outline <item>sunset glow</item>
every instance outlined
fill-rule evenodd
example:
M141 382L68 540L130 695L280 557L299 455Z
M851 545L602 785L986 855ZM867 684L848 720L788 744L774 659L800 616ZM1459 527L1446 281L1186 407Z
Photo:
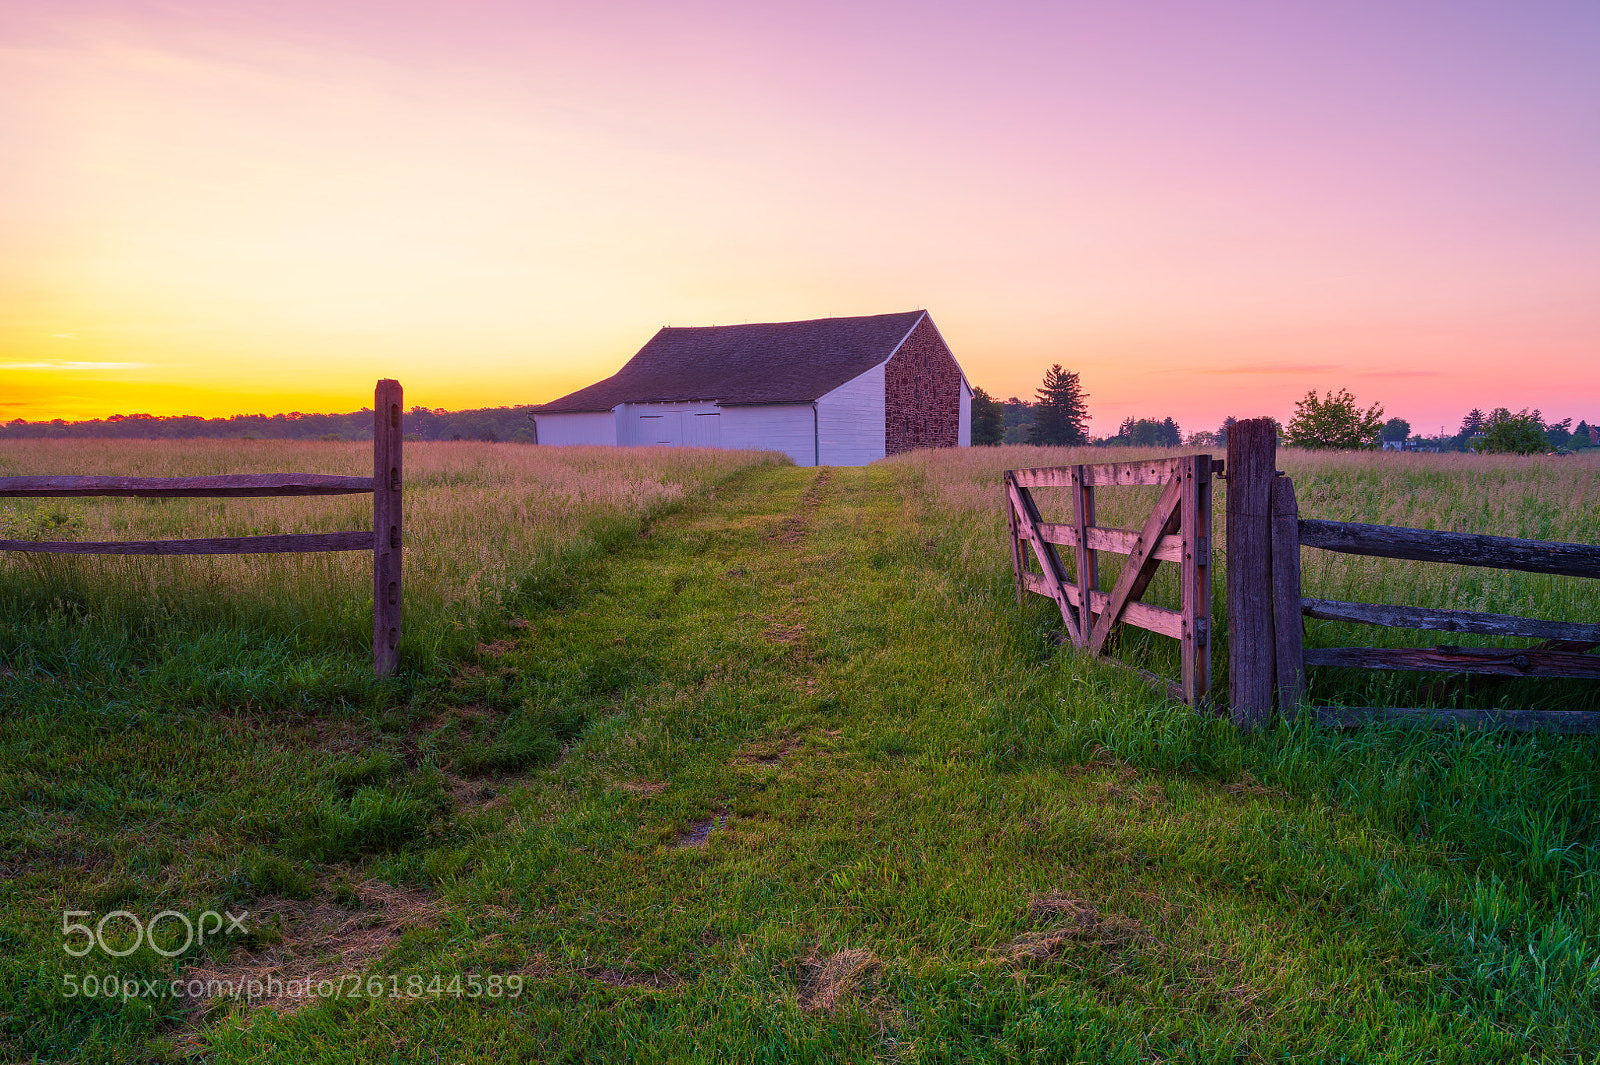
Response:
M1030 396L1051 362L1080 372L1098 434L1127 416L1175 416L1186 430L1212 428L1227 414L1288 416L1305 390L1345 387L1430 434L1475 406L1540 407L1547 416L1600 419L1600 6L1576 0L1514 4L683 4L62 2L0 7L0 420L358 409L379 376L401 379L409 402L448 409L546 401L612 373L659 328L929 309L972 382L997 396Z

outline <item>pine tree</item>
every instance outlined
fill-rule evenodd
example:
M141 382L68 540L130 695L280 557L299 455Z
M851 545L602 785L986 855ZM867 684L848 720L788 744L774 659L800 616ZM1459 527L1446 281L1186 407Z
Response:
M1473 408L1464 418L1458 435L1468 437L1483 429L1487 418L1480 409Z
M1029 430L1028 443L1049 446L1083 445L1087 442L1086 425L1087 421L1086 394L1082 393L1078 373L1064 371L1058 363L1048 370L1037 394L1038 400L1034 407L1033 423Z

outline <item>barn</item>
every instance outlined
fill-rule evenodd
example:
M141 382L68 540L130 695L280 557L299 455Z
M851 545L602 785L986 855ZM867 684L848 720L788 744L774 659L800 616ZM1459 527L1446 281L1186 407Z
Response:
M860 465L914 448L970 446L971 387L927 312L915 312L777 323L662 329L614 376L533 409L540 444L628 446L673 445L768 449L786 453L799 465Z

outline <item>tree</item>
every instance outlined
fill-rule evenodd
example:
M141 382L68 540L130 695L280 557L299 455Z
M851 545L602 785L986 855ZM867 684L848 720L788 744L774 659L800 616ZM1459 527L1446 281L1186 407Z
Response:
M1480 409L1474 408L1464 417L1459 431L1458 436L1469 438L1482 429L1485 423L1485 416Z
M1004 417L1004 442L1010 444L1026 443L1033 416L1033 404L1014 396L1003 401L1002 406Z
M1327 393L1321 399L1313 388L1296 405L1296 414L1288 425L1287 439L1290 446L1312 449L1353 449L1371 446L1378 438L1384 424L1382 406L1376 402L1363 413L1358 407L1354 396L1345 389Z
M1474 450L1485 453L1534 454L1546 452L1548 445L1541 414L1537 409L1531 412L1525 409L1514 415L1505 408L1495 408L1484 423L1482 435L1473 441Z
M1033 419L1028 435L1028 443L1049 446L1081 445L1087 442L1086 424L1088 419L1086 404L1087 395L1082 392L1078 374L1064 370L1056 363L1047 372L1033 408Z
M971 445L976 446L998 445L1003 441L1005 434L1004 409L1001 403L981 388L974 386L972 394L971 429Z
M1381 437L1383 441L1388 442L1405 441L1409 438L1411 431L1410 423L1403 419L1396 417L1388 420L1384 425L1381 431Z
M1116 446L1159 446L1176 447L1182 444L1181 432L1175 420L1170 417L1159 421L1152 418L1135 419L1129 416L1123 420L1116 435L1104 442Z

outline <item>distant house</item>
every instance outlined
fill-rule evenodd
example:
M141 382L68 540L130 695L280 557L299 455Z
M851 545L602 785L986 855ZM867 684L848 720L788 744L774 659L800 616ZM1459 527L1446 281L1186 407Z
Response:
M970 446L971 386L926 311L781 323L662 329L614 376L533 409L540 444L628 446L675 445L778 450L800 465L859 465L916 448Z

